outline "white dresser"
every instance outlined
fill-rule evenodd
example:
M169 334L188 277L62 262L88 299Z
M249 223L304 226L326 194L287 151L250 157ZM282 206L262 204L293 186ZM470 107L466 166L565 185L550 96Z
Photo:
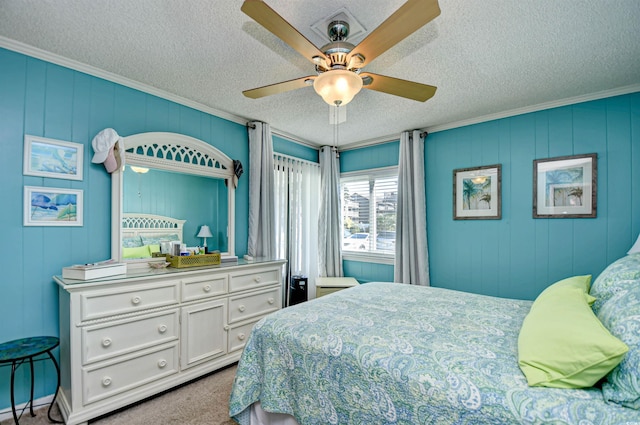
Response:
M282 308L283 288L282 272L284 260L256 260L249 263L242 260L232 265L180 269L144 270L121 276L83 282L54 276L59 288L61 386L57 401L68 425L83 424L89 420L148 397L238 361L247 338L254 324L266 315Z

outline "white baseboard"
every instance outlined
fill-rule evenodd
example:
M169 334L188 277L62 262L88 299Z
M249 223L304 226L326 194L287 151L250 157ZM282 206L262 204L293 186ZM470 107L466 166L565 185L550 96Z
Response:
M53 394L34 400L33 404L34 406L34 412L40 409L44 408L48 409L48 406L51 402L53 398ZM11 406L7 407L7 408L0 410L0 421L3 421L7 419L13 419L13 415L12 411ZM26 402L16 406L16 412L19 416L21 410L26 406L27 406L28 402ZM29 415L29 409L27 408L23 414ZM46 416L46 409L44 413Z

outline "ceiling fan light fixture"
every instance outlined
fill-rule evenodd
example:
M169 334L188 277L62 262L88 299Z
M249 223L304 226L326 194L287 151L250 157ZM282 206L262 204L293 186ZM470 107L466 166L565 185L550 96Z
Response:
M342 69L334 69L322 73L315 78L313 85L317 94L321 96L326 103L332 106L342 106L348 104L361 89L363 84L361 77L354 72Z

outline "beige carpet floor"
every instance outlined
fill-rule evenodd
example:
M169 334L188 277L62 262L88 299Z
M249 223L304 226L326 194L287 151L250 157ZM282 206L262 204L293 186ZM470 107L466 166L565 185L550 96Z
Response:
M88 422L93 425L222 425L237 425L228 415L228 403L232 384L236 369L233 365L173 390ZM36 417L31 417L27 409L20 420L20 425L42 425L49 424L47 417L48 406L36 409ZM52 418L61 418L59 411L55 405L52 411ZM0 425L9 425L14 423L12 418L1 421Z

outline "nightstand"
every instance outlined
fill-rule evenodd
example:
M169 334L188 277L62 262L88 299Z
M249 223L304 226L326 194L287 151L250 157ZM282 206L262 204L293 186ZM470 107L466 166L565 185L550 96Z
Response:
M350 277L320 277L316 279L316 298L351 287L356 286L360 283L354 278Z

